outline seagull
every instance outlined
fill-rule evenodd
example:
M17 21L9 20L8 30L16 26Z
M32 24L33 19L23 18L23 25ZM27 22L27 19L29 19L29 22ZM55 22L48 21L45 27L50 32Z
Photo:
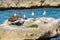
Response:
M14 13L14 16L16 16L16 13Z
M34 16L34 12L32 12L32 16Z
M46 14L46 11L44 11L43 16L47 15Z
M43 16L44 17L45 17L46 13L46 11L44 9ZM44 19L43 17L44 23L46 21L45 18Z
M26 18L26 15L24 13L24 18Z

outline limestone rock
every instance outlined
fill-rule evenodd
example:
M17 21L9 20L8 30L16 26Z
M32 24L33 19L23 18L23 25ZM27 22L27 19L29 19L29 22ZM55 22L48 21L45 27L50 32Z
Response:
M0 0L0 5L1 3L0 7L5 7L5 8L9 7L7 8L12 7L26 7L27 8L33 6L59 6L60 4L60 0L43 0L45 1L39 0L8 0L10 1L6 0L7 1L3 0Z
M30 19L25 21L24 25L20 26L13 25L12 27L10 25L7 25L7 24L2 24L0 25L0 40L25 40L25 39L34 39L35 40L35 39L38 39L39 37L47 38L47 37L54 37L54 36L57 36L57 33L58 35L60 34L60 19L54 19L54 18L39 18L39 20L35 20L34 22L33 19ZM31 25L30 24L38 24L38 28L29 28L25 26L25 24ZM47 23L44 23L45 22L45 19ZM40 21L38 22L38 21ZM43 20L44 19L44 20ZM28 23L29 23L29 24Z

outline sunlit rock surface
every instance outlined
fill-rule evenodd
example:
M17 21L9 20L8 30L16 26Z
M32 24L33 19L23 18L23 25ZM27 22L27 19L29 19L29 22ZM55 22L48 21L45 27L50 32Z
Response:
M20 40L31 39L35 40L39 38L39 37L44 38L52 37L57 36L57 33L59 36L60 32L60 19L48 18L43 18L45 17L41 18L35 18L37 19L32 18L25 20L24 24L22 26L10 25L9 25L5 22L7 22L7 20L2 24L0 26L0 40ZM38 28L30 28L26 27L28 26L32 24L37 24L38 26Z
M13 7L20 7L18 8L23 7L24 7L28 8L32 6L59 6L60 4L60 0L0 0L0 7L8 8Z

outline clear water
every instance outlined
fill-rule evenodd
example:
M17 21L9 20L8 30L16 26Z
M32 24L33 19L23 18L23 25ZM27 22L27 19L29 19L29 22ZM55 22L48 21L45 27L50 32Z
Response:
M36 9L24 10L20 10L20 14L20 15L22 18L25 13L27 18L32 18L32 15L31 15L33 11L35 14L34 18L43 17L43 15L42 15L44 11L45 10L46 12L46 17L51 17L56 18L60 18L60 8L57 9ZM8 10L4 11L0 11L0 24L1 24L7 19L9 19L15 12L18 16L18 12L19 10ZM60 40L60 37L55 38L51 39L52 40Z
M60 8L58 9L33 9L31 10L32 9L28 10L20 10L19 13L20 11L20 16L23 17L25 13L27 18L32 18L32 14L31 16L32 10L35 14L34 18L41 17L43 17L43 15L42 15L44 11L45 10L46 12L46 17L51 17L56 18L60 18ZM0 11L0 24L4 22L5 20L9 18L15 13L18 15L18 10L7 10L5 11Z

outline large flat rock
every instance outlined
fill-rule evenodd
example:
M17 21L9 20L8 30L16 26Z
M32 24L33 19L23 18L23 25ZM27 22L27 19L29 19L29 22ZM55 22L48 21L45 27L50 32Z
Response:
M44 38L57 36L57 34L60 34L59 31L60 33L60 19L55 19L49 18L50 19L48 20L52 20L50 21L52 22L48 21L47 18L40 18L39 21L40 19L39 23L38 20L34 21L30 21L34 23L31 24L38 24L38 28L27 28L25 25L25 24L22 26L17 26L11 25L13 26L1 24L0 27L0 40L19 40L32 39L32 40L37 39L40 37ZM44 23L44 21L46 19L47 20L47 21L46 22L48 23ZM26 22L27 22L31 22L27 20ZM30 18L30 20L31 20L31 19ZM28 24L28 25L29 25L30 24ZM24 26L25 26L25 27L24 28ZM43 20L43 19L44 19L44 20ZM26 23L26 24L27 24L27 23Z

